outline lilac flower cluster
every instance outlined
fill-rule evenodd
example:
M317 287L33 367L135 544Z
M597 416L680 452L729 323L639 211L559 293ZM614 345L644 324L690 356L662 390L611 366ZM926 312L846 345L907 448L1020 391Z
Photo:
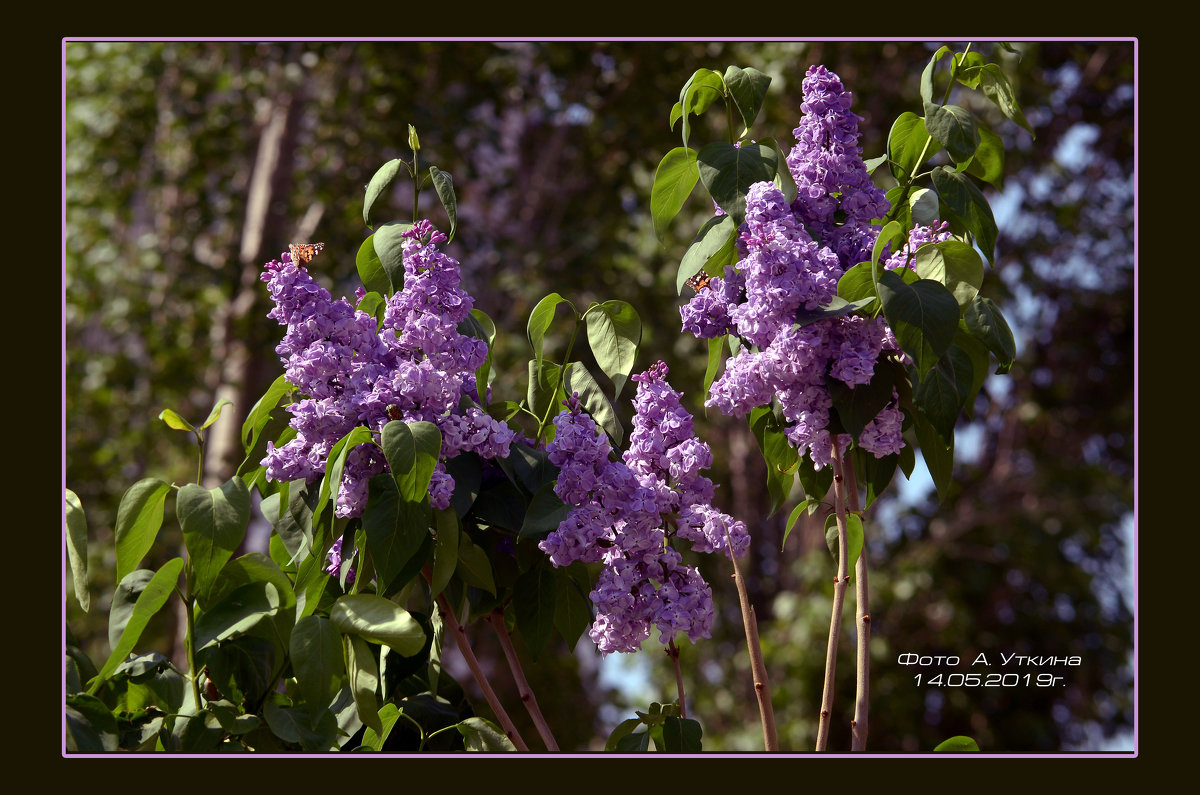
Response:
M709 637L713 615L711 589L697 570L683 564L681 554L669 544L672 536L688 541L696 552L716 552L730 549L740 557L751 542L745 525L711 506L715 485L699 472L712 464L711 449L695 437L692 417L681 405L680 396L666 381L667 366L662 361L632 379L638 383L630 445L621 460L613 460L608 439L573 397L555 420L557 435L547 447L550 461L561 468L554 492L572 509L569 515L540 545L557 567L577 561L605 563L591 596L597 615L589 634L602 653L636 652L656 625L664 645L680 631L693 640Z
M267 264L262 277L276 306L268 315L288 329L277 350L286 368L286 377L305 397L287 407L297 436L279 449L269 442L263 463L268 478L279 481L303 478L311 482L323 476L331 446L358 425L380 432L390 418L436 423L443 435L442 453L430 486L431 503L438 508L448 507L454 484L443 461L468 450L488 459L507 455L514 431L474 406L462 411L459 404L464 395L477 400L474 373L487 357L487 343L459 333L456 326L469 315L474 299L460 287L459 263L437 248L447 238L424 220L405 233L403 242L404 288L389 297L379 329L373 315L355 310L345 298L335 301L289 253ZM388 469L377 445L361 444L347 454L335 510L337 517L359 517L366 505L369 478Z
M852 387L871 383L877 361L884 352L900 352L892 332L883 319L841 315L796 327L796 313L827 305L836 294L838 280L849 267L869 259L879 230L870 223L890 209L883 192L873 185L858 148L858 116L850 111L852 97L835 74L815 65L804 79L803 117L794 131L797 142L786 159L799 193L790 205L773 182L757 183L748 190L745 222L738 231L739 262L708 282L681 311L683 329L703 339L735 333L746 345L726 362L724 373L712 385L707 405L738 417L777 398L788 426L787 437L801 454L807 453L818 470L831 460L834 441L828 430L832 400L826 382L827 375ZM861 432L858 445L879 458L899 451L904 444L899 431L903 417L894 390L892 400ZM904 267L919 244L947 238L946 227L913 229L908 246L884 258L884 268ZM842 433L836 441L843 452L849 446L851 437Z

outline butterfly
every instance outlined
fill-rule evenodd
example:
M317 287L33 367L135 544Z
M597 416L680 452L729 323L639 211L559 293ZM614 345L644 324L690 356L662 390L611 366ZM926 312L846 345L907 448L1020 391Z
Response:
M305 265L311 261L314 257L322 251L324 247L324 243L293 243L288 245L293 263L300 265Z
M684 283L698 293L701 289L705 289L709 284L713 277L703 270L701 270L686 280Z
M389 420L396 421L402 420L403 415L398 405L394 404L389 404L386 408L386 413Z

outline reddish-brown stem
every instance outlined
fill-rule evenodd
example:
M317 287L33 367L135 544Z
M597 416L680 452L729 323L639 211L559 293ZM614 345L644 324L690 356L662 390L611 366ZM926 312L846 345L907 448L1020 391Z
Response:
M680 655L680 649L674 644L673 639L668 642L668 646L666 650L667 655L671 658L674 668L676 680L678 696L678 702L680 710L680 718L687 719L685 691L679 659Z
M548 750L556 752L560 750L541 712L535 696L528 683L506 627L502 608L498 608L491 613L489 620L496 633L517 686L519 694L537 730Z
M857 639L856 658L856 694L854 716L852 723L852 751L865 751L868 727L869 677L869 649L871 630L870 623L865 531L865 525L863 546L855 565L855 590ZM850 511L858 511L860 503L853 464L845 469Z
M832 462L834 477L835 512L838 534L838 568L835 580L833 603L827 649L824 685L815 751L825 751L827 745L834 694L834 682L837 650L840 633L841 618L847 580L847 537L844 466L836 437L832 446Z
M460 623L444 594L439 594L437 600L443 621L451 628L459 648L484 696L504 731L517 749L521 751L529 750L489 683L471 648L466 636L464 628Z
M726 532L727 545L734 571L733 577L739 594L739 602L742 614L756 695L763 729L764 747L766 751L778 751L777 733L766 668L763 660L754 610L750 604L744 580L741 575L732 547L728 532Z

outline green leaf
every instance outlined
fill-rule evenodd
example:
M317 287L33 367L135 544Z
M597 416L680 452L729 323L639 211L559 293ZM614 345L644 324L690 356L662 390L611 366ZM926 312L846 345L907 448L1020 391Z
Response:
M155 572L143 569L138 569L124 576L114 590L108 617L108 639L110 648L116 648L127 624L132 615L138 599L154 576Z
M198 430L203 430L211 426L219 417L224 406L229 405L233 405L233 401L226 399L220 399L211 410L208 416Z
M931 139L925 125L925 120L911 112L906 111L900 115L892 125L887 144L887 157L892 175L899 183L907 180L922 163L937 154L942 148L940 143Z
M960 753L969 752L980 752L977 742L968 736L954 736L942 742L934 748L934 752Z
M850 386L830 375L826 377L826 383L835 411L845 430L857 441L864 428L891 402L895 380L890 368L877 366L869 383Z
M463 738L465 750L472 752L515 752L517 749L510 739L497 727L487 720L476 717L470 717L454 725Z
M774 137L768 137L757 140L759 144L770 147L775 151L778 165L773 181L783 194L785 202L791 205L796 199L799 192L786 161L786 153ZM870 173L870 167L868 162L868 173Z
M670 753L699 753L703 750L702 745L702 728L696 720L668 716L663 723L662 730L664 746L661 750Z
M195 432L196 430L188 421L184 419L177 413L170 409L164 409L157 417L166 423L170 428L184 431Z
M196 619L194 634L195 649L199 651L249 633L262 621L277 614L281 605L281 594L274 584L264 581L255 581L239 587Z
M919 375L926 373L950 346L957 328L959 309L954 296L940 283L924 278L910 285L894 272L884 271L879 278L879 290L885 317L892 328L901 347L916 363Z
M367 546L379 576L380 588L398 587L397 578L428 537L433 513L426 494L421 500L406 500L398 493L395 480L388 474L382 473L371 478L368 485L368 504L362 515L363 526L367 539Z
M974 368L969 354L953 343L948 350L915 387L913 397L915 405L926 417L943 440L951 439L958 416L969 395L974 376Z
M65 492L66 538L68 560L74 593L82 609L87 613L90 608L90 593L88 587L88 533L85 513L78 496L68 488Z
M540 539L557 529L559 525L569 514L572 508L564 504L554 491L554 483L550 482L542 485L534 494L525 513L525 519L519 533L520 538L529 538Z
M453 509L435 510L434 513L437 529L430 587L432 596L436 596L443 591L450 580L457 566L457 556L459 539L461 532L458 515Z
M290 393L293 388L284 375L280 375L267 390L261 398L254 404L242 426L241 435L243 445L247 456L253 450L262 431L271 419L271 413L278 405L280 400L286 395Z
M564 390L567 394L578 393L581 404L587 412L619 446L623 438L623 428L612 404L602 391L592 375L580 362L572 362L567 366Z
M946 286L954 296L959 307L966 307L974 300L982 285L984 277L983 262L974 248L958 240L947 240L937 243L927 243L918 249L914 258L916 272L921 278L936 281Z
M1004 74L999 65L990 63L973 69L966 70L972 77L978 79L979 88L1001 111L1008 118L1032 134L1032 128L1024 116L1016 97L1012 85Z
M382 728L382 732L377 732L369 726L365 729L362 745L375 751L380 752L392 729L400 718L400 709L396 704L388 702L377 712Z
M939 496L939 502L943 502L947 497L952 484L953 464L953 436L948 442L943 440L926 418L919 414L914 419L914 428L922 454Z
M373 594L352 594L340 596L331 609L330 618L336 628L344 634L354 635L370 642L388 646L403 656L413 656L423 648L426 637L424 629L408 612L393 602Z
M968 177L944 166L933 169L932 179L942 207L960 221L973 236L989 262L994 264L995 249L998 232L990 206L980 190Z
M195 577L195 592L202 600L206 599L214 584L221 569L241 543L245 535L250 516L250 495L244 483L239 478L233 478L210 491L196 484L187 484L179 490L176 500L176 510Z
M699 178L695 150L685 147L676 147L668 152L659 163L651 188L651 212L655 234L658 240L662 242L668 226L682 208Z
M494 323L487 314L478 309L472 309L468 316L458 326L459 332L468 336L472 336L485 342L488 347L487 355L482 365L477 369L475 381L476 390L481 402L485 402L487 398L487 388L493 361L493 346L496 335L496 329Z
M447 235L447 243L453 240L457 225L457 204L452 177L448 172L442 171L434 166L430 166L429 173L436 192L446 212L450 225Z
M119 504L115 529L117 580L119 581L136 568L152 546L162 523L165 499L170 490L170 485L156 478L147 478L137 482L126 491Z
M94 695L102 684L107 680L133 649L150 620L166 603L177 584L183 565L183 558L174 558L162 566L149 581L139 595L117 643L113 645L112 651L105 664L90 685L88 693Z
M614 397L619 396L626 381L631 373L642 334L641 320L635 309L627 301L609 300L590 309L585 315L589 345L597 364L613 383L615 388Z
M582 563L576 562L565 568L555 569L556 581L556 593L554 613L554 625L567 644L569 648L574 649L581 634L593 623L592 607L588 594L591 589L586 569Z
M928 105L933 99L934 77L935 66L940 59L951 52L950 48L946 46L942 46L933 55L923 71L920 84L920 94L924 104Z
M956 54L952 60L952 77L961 84L973 89L978 88L979 80L974 68L986 63L986 59L979 51Z
M313 516L311 506L316 500L316 494L308 490L303 479L282 483L280 491L263 498L260 504L260 509L263 515L272 526L289 556L288 563L293 564L299 561L312 550L314 539ZM280 511L280 504L286 499L286 507Z
M518 577L513 585L513 607L517 626L534 661L539 658L554 629L556 590L555 576L549 564L541 563Z
M798 504L792 511L786 524L784 533L781 544L781 551L785 548L787 538L797 523L802 513L806 510L811 515L819 505L819 501L810 499L805 499Z
M681 295L688 279L703 271L713 276L721 276L726 266L736 260L736 251L737 227L729 215L720 215L709 219L700 229L682 258L677 274L677 292Z
M319 708L283 707L271 699L265 703L262 715L274 735L285 742L299 744L306 752L330 752L337 741L338 726L336 717L331 711L323 707Z
M330 620L320 616L311 615L299 620L290 635L289 654L300 691L307 703L314 705L325 705L330 703L340 689L346 673L339 633Z
M854 313L874 303L875 299L873 295L851 302L847 301L836 294L826 305L810 311L802 306L797 310L794 319L796 329L816 322Z
M863 545L863 529L860 517L853 513L847 513L846 518L847 552L847 572L853 579L855 565L861 553ZM825 533L827 545L836 564L839 555L838 542L837 515L831 512L825 519Z
M703 386L703 390L706 395L716 377L721 362L725 360L726 335L719 337L708 340L708 356Z
M739 147L726 142L713 142L704 146L698 153L698 165L701 181L719 206L732 218L735 225L740 225L744 219L746 196L751 185L759 182L772 181L779 167L779 159L775 149L758 144L745 143Z
M363 210L363 223L370 228L369 214L373 205L378 198L390 184L405 163L399 159L394 159L386 163L378 169L371 179L366 188Z
M253 582L270 582L277 589L281 611L289 611L295 607L296 600L291 581L268 555L258 552L251 552L230 561L222 568L217 584L209 596L215 604L240 587ZM294 620L287 624L289 633Z
M319 489L317 502L313 509L313 526L317 526L324 509L331 500L336 501L341 484L346 457L353 448L365 443L374 444L374 439L370 429L363 426L356 426L332 446L327 457L326 470Z
M975 400L986 378L990 360L988 349L982 342L969 334L966 330L965 321L960 320L959 329L955 337L954 346L962 350L969 357L972 367L973 376L964 405L964 409L968 418L973 417Z
M933 226L937 224L939 207L937 194L933 191L923 188L912 191L908 198L908 210L914 225Z
M724 83L743 120L745 129L739 137L744 137L752 126L760 111L771 81L770 77L753 68L742 68L732 65L727 68L724 77Z
M379 704L376 696L380 683L380 675L378 666L371 648L363 638L353 635L346 637L346 668L358 715L365 725L381 734L383 727L379 714Z
M636 729L642 725L642 721L638 718L632 718L623 721L615 727L606 742L605 749L606 752L613 752L618 750L618 745ZM648 742L641 750L648 750ZM646 738L648 740L648 734Z
M384 425L381 435L381 445L402 499L410 501L421 501L428 493L431 479L440 455L442 440L440 431L434 423L423 421L409 423L393 420Z
M68 697L66 701L64 720L65 737L67 751L71 753L110 753L120 751L117 721L110 710L100 699L88 694L76 694Z
M494 596L496 591L492 568L485 551L474 543L468 534L464 533L459 538L457 575L467 584L488 592Z
M769 407L758 407L750 411L749 421L751 429L766 462L768 491L771 497L771 502L769 515L773 515L787 500L794 482L794 471L798 459L796 450L789 445L784 430Z
M403 235L414 226L407 222L390 222L380 226L371 237L373 249L390 284L392 293L402 289L404 278L403 245L406 239ZM375 285L380 286L376 277Z
M965 310L963 316L966 327L970 334L982 342L998 359L997 375L1009 372L1016 357L1016 346L1011 330L998 306L989 298L977 296Z
M973 115L966 109L956 105L948 105L939 106L926 106L926 116L924 125L930 136L944 146L951 159L957 163L966 163L975 153L980 141L977 123Z
M613 750L620 753L644 753L649 751L650 734L647 730L628 734L615 743Z
M898 249L905 239L905 227L897 221L893 220L883 226L873 245L871 264L874 265L878 264L886 247L891 246L893 251Z
M1003 140L981 124L979 125L980 143L974 157L967 169L967 173L993 185L998 189L1002 189L1004 162L1004 149Z
M890 218L903 229L911 229L914 225L911 216L911 206L908 200L908 188L903 184L898 184L887 191L886 199L892 208L886 217Z
M577 315L572 304L556 292L548 295L541 299L531 312L527 327L527 337L534 354L534 360L540 368L543 357L543 346L545 335L554 319L556 310L559 304L565 303L572 308L572 315Z
M698 116L705 112L715 100L724 96L724 86L721 76L711 69L702 68L695 71L681 89L679 103L682 122L682 146L687 147L690 134L689 116L694 114ZM673 127L675 115L673 110L671 126Z
M559 384L560 366L548 360L537 361L531 359L528 363L529 383L527 393L527 403L530 411L540 419L550 410L552 416L558 413L552 409L560 407L560 402L566 398Z
M374 233L363 241L356 254L356 270L363 285L366 290L384 295L388 295L396 289L374 248Z

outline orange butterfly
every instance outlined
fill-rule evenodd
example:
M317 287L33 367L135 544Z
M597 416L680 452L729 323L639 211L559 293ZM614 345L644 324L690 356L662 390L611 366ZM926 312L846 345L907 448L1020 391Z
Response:
M289 245L289 249L293 263L300 265L305 265L311 261L314 257L322 251L324 247L324 243L293 243Z
M702 289L706 288L713 277L702 270L701 270L685 281L685 284L690 287L698 293Z

